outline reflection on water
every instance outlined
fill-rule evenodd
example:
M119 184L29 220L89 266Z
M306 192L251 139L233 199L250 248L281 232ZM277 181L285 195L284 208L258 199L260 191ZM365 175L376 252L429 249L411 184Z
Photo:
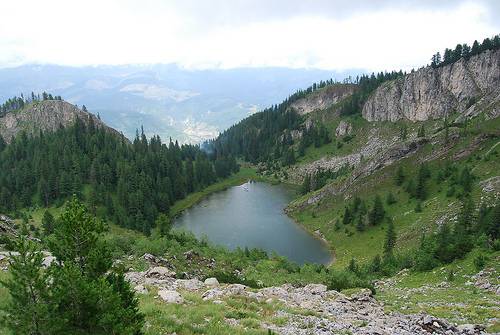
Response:
M234 187L213 194L185 212L175 221L175 228L188 230L192 232L199 238L205 236L215 244L222 245L232 249L239 247L260 248L270 253L274 252L300 264L307 263L327 263L331 260L331 256L325 244L305 231L284 213L283 209L292 198L290 191L282 185L271 185L266 183L254 182Z

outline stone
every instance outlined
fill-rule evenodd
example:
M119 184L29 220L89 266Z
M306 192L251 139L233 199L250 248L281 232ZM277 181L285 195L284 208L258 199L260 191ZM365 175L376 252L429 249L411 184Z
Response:
M153 267L149 269L146 273L146 277L148 278L165 279L170 278L175 276L175 272L174 272L169 269L165 267L159 266L155 267Z
M180 294L176 291L172 290L162 289L163 290L158 291L158 295L164 302L171 303L180 304L184 302L184 300Z
M430 315L426 315L424 316L422 321L424 325L428 325L433 323L435 319L431 316Z
M137 293L142 294L147 294L148 292L147 288L144 285L140 284L142 285L138 285L134 287L134 291Z
M156 257L154 255L147 253L146 253L141 257L145 260L151 262L156 262Z
M197 279L190 279L186 280L178 280L177 282L179 286L189 291L195 291L200 289L204 287L204 283Z
M208 290L202 294L202 299L205 300L214 300L214 299L222 297L224 294L224 293L221 289L217 288L213 288L213 289Z
M348 135L350 135L352 131L352 125L349 123L342 120L337 127L335 131L335 133L336 137L340 137Z
M212 277L210 278L205 279L204 284L209 287L215 287L219 286L219 280L218 282L217 278Z
M236 295L243 295L245 294L248 287L244 285L240 284L229 284L224 290L224 294L227 295L233 296Z
M323 293L327 291L327 286L322 284L308 284L303 288L313 294L318 294Z

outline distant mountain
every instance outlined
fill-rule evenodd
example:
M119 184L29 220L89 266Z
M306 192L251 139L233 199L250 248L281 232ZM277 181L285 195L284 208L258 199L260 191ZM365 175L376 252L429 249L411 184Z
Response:
M184 142L198 142L205 139L215 137L219 131L225 129L249 115L284 98L297 89L307 86L314 82L331 78L343 79L357 71L335 72L316 70L277 68L247 68L227 70L186 70L173 65L143 65L80 67L71 67L51 65L26 65L21 67L0 69L0 102L15 95L45 91L62 96L65 100L78 105L84 105L95 114L99 113L103 120L130 138L134 136L136 129L143 125L148 135L157 134L165 139L171 137Z

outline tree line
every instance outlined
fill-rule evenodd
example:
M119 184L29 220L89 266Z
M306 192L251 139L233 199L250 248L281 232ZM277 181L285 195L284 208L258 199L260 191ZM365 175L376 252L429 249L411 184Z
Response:
M496 50L500 48L500 35L496 35L491 38L485 38L481 44L476 39L471 46L467 45L466 43L462 44L457 44L455 49L446 48L442 54L438 52L432 56L431 61L431 67L436 68L443 66L454 63L462 58L466 59L466 60L473 56L481 53L488 50Z
M85 200L93 213L109 218L121 226L137 230L148 234L154 226L159 213L168 213L169 207L176 201L183 198L188 194L202 189L220 179L228 176L239 169L235 159L229 156L208 155L196 145L180 145L172 140L167 144L163 143L158 135L148 140L143 131L138 132L132 144L124 138L95 125L91 117L87 124L78 118L74 125L51 132L41 132L35 136L29 136L25 133L21 134L8 145L0 144L0 211L11 212L37 204L43 206L60 205L73 195Z

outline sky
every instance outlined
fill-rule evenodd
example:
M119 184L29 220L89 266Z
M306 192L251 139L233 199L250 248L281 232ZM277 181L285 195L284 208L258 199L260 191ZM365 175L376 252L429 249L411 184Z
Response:
M500 32L500 1L494 0L463 1L459 0L409 1L385 0L198 0L164 1L158 0L0 0L0 68L32 63L80 66L84 65L174 63L188 69L259 67L273 66L335 70L363 69L373 71L417 68L428 63L433 53L458 44L490 37Z

